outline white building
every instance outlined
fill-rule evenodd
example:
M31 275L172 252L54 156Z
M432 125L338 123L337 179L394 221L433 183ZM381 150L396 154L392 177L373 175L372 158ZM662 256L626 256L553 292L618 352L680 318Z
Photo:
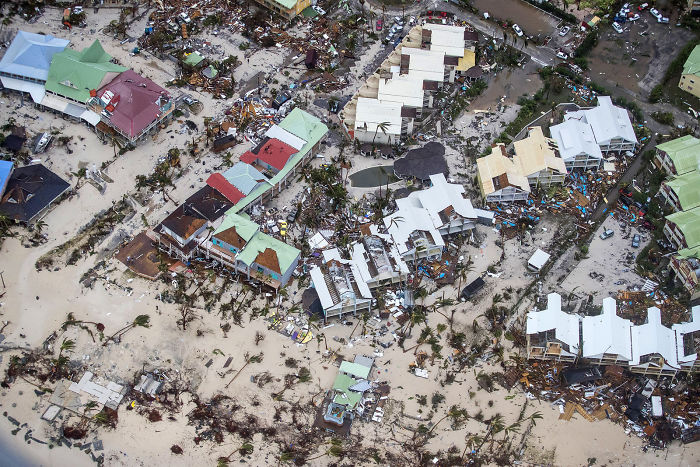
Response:
M572 362L577 359L579 348L579 317L561 311L561 296L555 292L547 295L548 300L547 309L528 313L526 326L528 358L544 360L567 361Z
M465 232L474 228L479 214L473 207L471 201L465 197L463 185L448 184L443 174L430 175L432 186L427 189L411 193L408 197L397 200L398 211L384 218L384 223L404 261L412 261L422 258L436 259L441 257L445 243L441 236Z
M410 271L408 267L401 257L395 244L391 243L389 235L379 233L376 225L370 225L371 235L364 235L359 242L352 245L351 254L351 259L360 274L360 276L370 289L386 285L404 282L407 278Z
M673 330L661 325L661 312L656 306L647 309L647 320L645 324L631 327L632 358L629 369L634 373L669 375L674 375L680 368L678 361L676 341L676 336Z
M576 119L569 119L558 125L552 126L550 130L552 138L557 142L560 156L564 161L567 169L570 170L579 168L585 170L599 168L602 163L603 157L600 148L596 142L591 126Z
M565 115L565 120L577 120L590 125L596 141L602 152L614 152L633 151L638 142L627 110L613 105L611 98L608 96L598 96L598 106L592 108L574 112L570 112Z
M698 360L698 352L700 349L700 306L695 306L692 309L690 322L675 324L671 326L676 335L676 341L678 362L683 370L697 372L700 368L700 360Z
M400 104L403 107L409 107L416 108L418 119L421 116L423 107L432 107L432 95L424 91L422 81L412 79L407 76L399 76L392 78L379 78L378 99L381 103L387 102Z
M582 318L582 331L583 337L581 357L592 361L596 361L600 364L621 364L625 365L632 359L631 334L632 322L616 315L616 300L607 296L603 301L602 314L595 316L587 316Z
M312 281L320 300L324 313L324 320L338 315L342 320L343 315L367 312L371 311L372 297L370 289L356 266L352 261L341 258L339 250L335 248L323 251L323 265L314 267L310 272Z
M404 47L401 52L401 61L399 69L401 75L408 75L411 79L419 81L430 81L437 82L440 88L444 82L454 82L454 67L446 66L445 61L445 53L441 51L436 51L417 48L412 48Z
M392 144L397 143L404 131L404 127L402 115L402 105L399 103L386 101L382 102L376 99L358 97L356 115L354 125L354 137L361 142L377 144ZM406 121L405 129L405 134L411 134L413 125L412 121Z

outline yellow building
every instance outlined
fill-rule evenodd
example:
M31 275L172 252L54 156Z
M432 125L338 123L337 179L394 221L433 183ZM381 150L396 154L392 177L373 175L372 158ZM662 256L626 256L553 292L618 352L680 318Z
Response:
M272 11L290 20L299 14L305 9L311 5L311 0L254 0L259 4Z
M700 97L700 45L695 47L686 61L683 70L679 84L681 89L690 93L697 97Z

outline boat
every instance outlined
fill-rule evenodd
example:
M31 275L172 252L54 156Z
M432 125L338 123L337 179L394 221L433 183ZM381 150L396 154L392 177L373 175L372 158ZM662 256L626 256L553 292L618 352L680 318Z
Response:
M51 141L53 136L49 133L44 132L40 136L36 144L34 149L34 153L37 154L43 152Z

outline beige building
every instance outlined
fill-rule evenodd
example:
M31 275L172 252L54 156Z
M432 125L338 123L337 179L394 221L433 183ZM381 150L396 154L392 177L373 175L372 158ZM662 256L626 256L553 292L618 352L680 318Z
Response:
M477 166L479 182L482 195L487 202L506 202L523 201L527 199L530 193L531 187L542 186L546 187L564 182L567 172L566 165L559 155L557 145L555 141L544 136L541 127L534 127L529 129L528 137L514 143L515 155L511 158L507 153L504 144L498 144L492 148L491 154L477 160Z
M289 20L290 20L299 14L306 8L312 5L311 0L255 0L256 3L268 9Z
M700 97L700 46L696 46L686 61L683 70L678 86L683 90L688 92L696 97Z

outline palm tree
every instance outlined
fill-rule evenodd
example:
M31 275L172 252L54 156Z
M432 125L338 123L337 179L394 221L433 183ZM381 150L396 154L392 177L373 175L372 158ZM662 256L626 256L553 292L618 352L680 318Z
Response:
M34 223L33 227L39 235L42 231L47 225L42 219L38 220Z
M390 122L386 121L385 122L381 122L377 124L372 142L372 146L376 145L375 144L376 137L380 129L386 137L388 128L389 128Z
M149 315L139 315L130 323L116 332L106 340L103 344L104 347L111 341L118 337L119 340L127 332L132 329L136 327L141 327L150 328L150 319Z
M461 287L462 283L466 281L469 273L473 271L474 267L470 255L465 265L460 263L456 267L456 271L458 278L458 282L457 295L456 299L459 300L461 295Z

